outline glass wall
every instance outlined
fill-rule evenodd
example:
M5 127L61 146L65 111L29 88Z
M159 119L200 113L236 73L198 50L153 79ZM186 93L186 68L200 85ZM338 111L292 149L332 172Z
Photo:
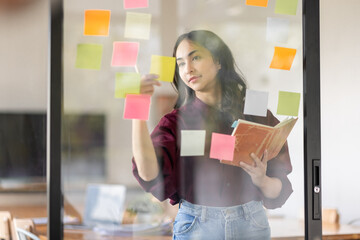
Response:
M359 223L360 213L356 207L360 197L356 184L359 178L357 151L359 144L357 137L360 132L358 125L360 117L360 112L357 104L360 100L358 92L359 84L358 78L359 70L357 62L360 55L360 48L358 43L360 39L360 30L355 24L360 20L354 9L359 9L360 5L359 1L347 1L345 5L340 4L336 1L321 1L321 99L322 103L321 116L322 157L323 207L323 233L326 235L336 232L344 234L353 234L354 237L359 238Z
M0 86L0 212L1 218L0 239L15 239L15 226L46 236L46 218L47 214L46 193L46 125L47 103L48 57L49 11L48 1L41 0L37 1L0 1L0 67L1 71ZM33 223L37 223L36 229Z
M99 235L164 235L171 239L172 226L179 208L178 201L183 198L188 202L215 207L227 207L246 203L252 200L260 200L265 206L265 224L260 226L266 228L269 221L272 238L304 237L303 219L304 203L302 81L302 15L301 2L293 1L290 5L285 1L244 1L192 0L170 1L164 0L136 1L140 6L127 5L127 1L64 0L64 101L62 149L62 171L65 203L72 207L74 214L64 214L70 222L65 225L65 236L72 233L81 226L95 231ZM178 186L171 193L163 178L158 178L159 186L151 185L134 177L133 168L139 164L132 160L132 127L134 122L126 117L126 113L140 114L144 107L126 107L126 93L139 93L139 85L134 84L143 74L156 73L159 65L166 66L161 73L163 79L172 81L175 59L162 57L172 57L177 36L193 30L208 30L217 34L226 44L232 52L240 78L245 80L247 90L242 88L244 95L239 95L230 111L216 110L194 124L198 113L181 112L177 117L185 122L176 122L176 130L171 134L179 136L169 145L176 148L174 157L168 159L159 153L164 149L162 140L154 144L161 172L166 173L166 165L178 158L179 164L178 177L168 181ZM235 159L226 155L225 147L230 148L229 154L239 152L249 140L241 140L243 123L235 124L241 136L232 137L234 119L241 119L273 126L277 121L298 118L283 147L283 141L277 149L268 144L269 154L275 154L267 164L267 176L274 180L271 189L280 182L281 192L274 197L267 197ZM151 101L147 126L150 131L162 131L156 127L163 116L172 111L178 95L171 83L161 80L161 86L156 86ZM177 66L186 59L191 51L185 49L182 55L177 51ZM200 104L199 111L209 108L205 98L198 97L194 100ZM217 148L214 133L219 133L218 137L225 137L224 144ZM254 162L247 153L245 157L234 157L238 159L248 158L250 166ZM265 148L253 151L261 158ZM164 77L165 69L170 69L169 78ZM283 231L287 223L292 232ZM224 114L229 118L220 117L215 114ZM259 227L255 219L251 225ZM147 193L140 185L152 193Z

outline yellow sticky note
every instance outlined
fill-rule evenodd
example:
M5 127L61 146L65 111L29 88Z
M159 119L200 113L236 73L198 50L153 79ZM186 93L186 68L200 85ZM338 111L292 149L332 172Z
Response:
M116 73L115 97L116 98L125 98L127 93L128 94L139 94L140 92L140 87L141 75L137 73Z
M300 103L300 93L292 92L279 91L278 106L277 110L277 114L281 115L292 116L298 116L299 107Z
M275 50L273 58L271 63L270 68L285 70L290 70L297 51L296 49L280 47L275 47Z
M158 74L159 76L159 80L162 81L169 82L173 82L173 80L175 72L176 61L174 57L152 55L151 60L151 64L150 73L153 74Z
M126 14L125 35L124 33L125 38L130 38L143 39L147 40L150 36L151 18L151 14L129 12L126 13Z
M103 47L101 44L78 44L77 47L77 55L75 67L78 68L85 69L89 69L100 70L101 66Z
M296 15L298 3L298 0L276 0L275 13L279 14Z
M108 10L85 10L84 16L84 35L106 36L108 36L109 32L110 16L110 11Z
M246 5L256 6L263 7L267 7L268 3L268 0L246 0Z

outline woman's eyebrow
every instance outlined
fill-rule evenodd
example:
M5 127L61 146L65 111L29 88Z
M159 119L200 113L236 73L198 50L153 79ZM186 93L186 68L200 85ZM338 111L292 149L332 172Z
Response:
M194 50L190 52L187 56L190 56L199 50ZM182 60L182 57L176 59L178 62L178 60Z

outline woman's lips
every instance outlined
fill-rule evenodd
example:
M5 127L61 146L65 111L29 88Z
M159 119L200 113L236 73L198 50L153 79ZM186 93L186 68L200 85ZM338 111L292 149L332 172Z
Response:
M195 77L191 77L188 81L189 83L195 81L200 77L198 76L193 76Z

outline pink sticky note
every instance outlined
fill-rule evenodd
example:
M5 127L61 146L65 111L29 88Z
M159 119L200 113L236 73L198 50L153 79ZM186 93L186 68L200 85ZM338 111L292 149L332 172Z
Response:
M137 42L114 42L113 45L112 66L135 66L137 62L137 60L139 49L139 43Z
M212 133L211 147L210 152L210 158L214 158L215 159L233 161L235 145L235 136L228 135L215 133Z
M126 95L125 104L124 115L124 119L133 119L148 120L149 117L150 101L151 96L146 94L140 95L128 94Z
M124 9L142 8L147 8L148 6L148 0L124 0Z

